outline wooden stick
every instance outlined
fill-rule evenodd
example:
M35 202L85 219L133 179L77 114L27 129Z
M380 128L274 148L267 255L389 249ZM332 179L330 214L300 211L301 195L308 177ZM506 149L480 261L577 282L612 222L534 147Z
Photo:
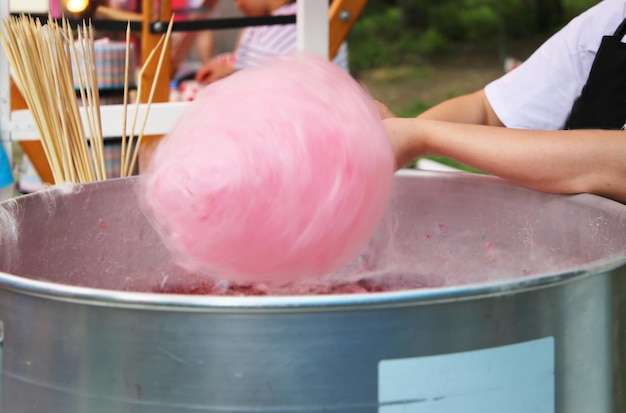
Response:
M12 69L12 75L18 88L24 97L36 123L44 150L54 176L54 180L58 183L66 181L85 182L106 178L99 96L97 92L93 27L84 25L77 30L82 60L78 58L72 30L65 19L62 28L51 19L46 27L42 27L40 20L22 16L4 20L5 29L0 35L0 41L8 56ZM90 154L76 95L71 63L72 57L76 63L78 83L91 141L93 158Z
M55 165L56 176L55 180L65 181L68 170L64 165L58 143L53 138L60 133L61 125L58 121L58 113L53 112L55 94L50 88L50 83L46 80L50 79L51 71L54 66L55 58L50 56L49 42L54 25L50 26L46 36L40 22L30 19L21 21L20 28L24 30L25 36L22 36L20 44L21 49L26 51L27 61L35 64L26 65L27 80L22 87L36 92L30 94L32 103L40 115L39 119L42 123L42 134L44 141L52 160Z
M122 123L122 140L121 144L120 171L120 177L126 177L127 175L124 166L124 161L126 156L127 126L127 118L128 96L129 77L130 55L130 37L131 33L130 26L130 20L127 25L126 36L125 61L125 72L124 89Z
M56 107L58 111L56 115L58 119L57 125L62 126L54 137L63 160L62 165L64 169L65 179L72 182L80 182L80 176L77 170L72 153L74 149L70 139L74 137L74 124L76 120L72 118L73 111L71 99L67 97L68 93L67 89L68 81L64 65L67 61L64 48L64 40L58 25L54 24L52 27L51 35L47 42L48 59L56 64L52 66L51 75L52 83L56 100L51 107Z
M154 49L151 50L147 58L139 72L138 77L139 78L137 92L138 99L136 100L135 109L131 125L131 132L128 138L128 146L125 154L126 156L122 165L125 171L126 176L130 175L132 169L130 169L130 162L132 158L129 152L134 145L133 141L135 136L135 130L139 108L141 103L139 98L142 94L143 80L143 75L148 65L152 60L156 54L156 50L164 44L164 37L162 36Z
M69 46L71 57L74 62L76 74L76 80L72 79L68 88L73 87L74 83L77 83L82 105L85 112L89 129L89 136L94 135L94 126L89 111L90 107L88 94L89 86L87 85L88 81L82 78L87 76L88 58L85 54L84 49L84 45L85 39L79 28L77 31L77 40L80 47L82 45L80 59L77 51L76 44L71 28L68 28L67 32L69 36ZM88 145L87 144L87 137L81 123L78 130L73 134L74 140L75 156L80 169L86 177L87 182L98 178L94 173ZM71 74L71 68L67 71ZM73 99L74 103L77 100Z
M93 97L94 105L92 108L94 117L95 131L94 138L96 141L98 148L98 168L100 171L100 176L103 180L107 179L105 154L104 153L104 139L102 133L102 126L99 95L98 91L99 89L97 75L96 61L94 41L94 29L90 21L88 28L89 36L89 50L91 73L91 89Z
M28 81L26 70L19 64L22 57L30 51L22 49L21 44L24 36L28 36L20 22L20 20L12 18L4 21L6 32L2 32L2 43L13 69L12 74L15 80L17 86L21 91L30 107L34 102L30 90L25 87ZM38 129L41 135L45 132L43 119L41 117L41 112L33 114ZM58 171L53 166L53 173L57 174ZM45 145L43 150L46 150Z
M91 22L78 27L75 34L65 18L61 26L52 19L43 28L40 21L23 15L19 17L10 17L4 21L4 30L0 31L0 43L5 50L11 65L11 73L31 112L41 138L41 142L56 183L68 181L77 182L89 182L107 178L96 64L95 60L94 31ZM134 144L140 102L138 100L133 118L131 134L127 133L128 88L130 68L130 21L126 35L126 50L121 168L120 177L129 176L134 168L156 87L156 81L152 84L139 134ZM143 72L155 56L157 49L161 49L156 71L157 78L161 70L172 31L173 15L166 33L151 52L140 74L137 93L141 94ZM77 89L84 114L84 122L76 95ZM75 73L71 72L74 61Z
M156 80L159 76L167 47L171 35L174 17L173 14L169 22L167 31L165 36L165 40L162 46L160 56L153 81L149 97L146 108L146 111L143 122L137 142L134 149L133 156L131 164L129 171L132 171L134 168L137 160L138 154L138 150L141 144L144 133L145 128L149 114L150 108L157 84Z
M77 42L72 36L70 40L70 48L72 51L79 92L81 96L82 107L85 114L86 128L80 125L81 131L73 136L73 145L75 148L75 155L78 166L89 177L89 181L98 180L102 179L94 163L94 146L93 137L97 132L98 127L94 122L92 113L93 101L93 90L90 72L93 62L87 51L87 44L90 40L90 39L84 27L77 27ZM78 44L80 51L80 56L76 51L76 44ZM92 149L90 153L88 142L90 142ZM72 86L76 81L71 82ZM71 68L67 68L69 73ZM71 33L71 29L67 31Z

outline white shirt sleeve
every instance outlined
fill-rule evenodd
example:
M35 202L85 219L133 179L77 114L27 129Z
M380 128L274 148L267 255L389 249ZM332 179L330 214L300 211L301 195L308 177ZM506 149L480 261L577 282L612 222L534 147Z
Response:
M527 60L517 68L487 85L485 91L487 97L496 114L505 126L513 128L550 130L562 129L574 103L585 84L598 48L603 36L613 34L626 15L626 0L604 0L572 20L569 24L549 39Z

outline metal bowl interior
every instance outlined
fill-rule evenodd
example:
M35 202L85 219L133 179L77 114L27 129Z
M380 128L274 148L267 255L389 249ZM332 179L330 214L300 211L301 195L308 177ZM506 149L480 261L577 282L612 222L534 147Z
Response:
M53 295L69 300L91 300L122 303L126 305L175 305L190 308L210 306L223 307L264 307L334 305L410 300L442 300L525 289L592 274L626 262L626 205L588 194L565 196L541 193L516 186L493 177L456 173L407 171L396 174L393 202L377 232L364 252L344 268L314 282L350 282L366 276L404 280L411 286L417 279L424 288L412 288L383 293L287 297L194 297L170 294L154 294L155 289L169 283L196 282L199 276L186 273L172 263L170 255L141 211L135 191L138 178L115 179L93 184L61 186L3 202L0 209L0 285L34 294Z

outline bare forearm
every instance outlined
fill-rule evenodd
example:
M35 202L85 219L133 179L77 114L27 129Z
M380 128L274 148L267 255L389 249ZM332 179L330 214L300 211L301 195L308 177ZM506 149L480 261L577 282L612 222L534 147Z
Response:
M626 202L626 132L618 131L581 130L577 131L533 131L424 120L406 119L399 121L411 123L401 125L403 138L394 142L400 162L424 154L440 155L452 158L521 185L548 192L563 193L591 192Z
M437 120L461 123L498 126L503 126L493 111L487 99L483 90L447 100L435 106L419 115L418 118L423 119Z
M175 47L172 48L171 57L171 61L172 75L174 75L182 63L187 57L195 41L196 37L196 32L182 32L177 40Z

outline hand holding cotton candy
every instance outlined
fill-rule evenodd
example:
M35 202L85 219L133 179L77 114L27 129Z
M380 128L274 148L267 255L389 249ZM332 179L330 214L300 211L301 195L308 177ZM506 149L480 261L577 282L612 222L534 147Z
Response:
M157 147L148 169L143 175L141 190L142 204L180 266L190 270L238 282L284 282L323 275L339 268L357 256L373 234L388 204L394 169L394 160L384 127L373 101L354 79L336 66L322 59L309 56L280 57L257 69L246 69L205 88L186 111L173 130Z

